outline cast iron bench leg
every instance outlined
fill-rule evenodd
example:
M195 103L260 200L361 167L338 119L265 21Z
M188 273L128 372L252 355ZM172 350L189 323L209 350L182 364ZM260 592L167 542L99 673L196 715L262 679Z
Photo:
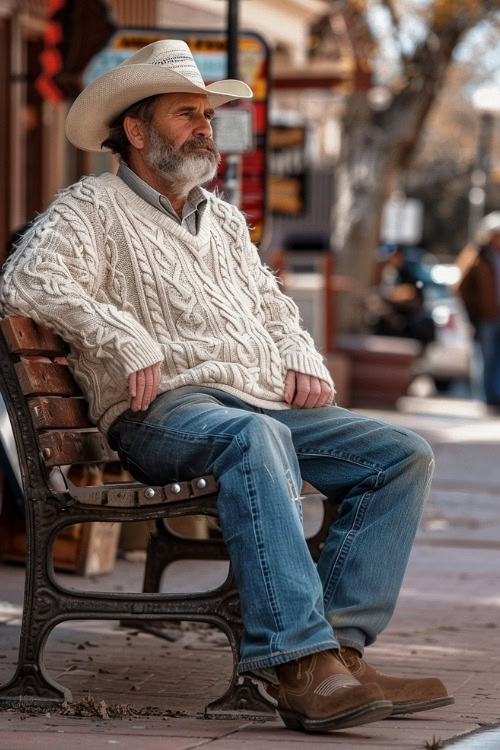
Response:
M25 593L18 664L16 672L11 681L0 688L0 706L32 705L52 707L56 704L71 700L71 693L47 674L43 661L44 646L51 631L60 621L57 615L57 595L52 592L52 586L47 574L48 569L52 569L52 545L49 541L54 527L60 514L60 508L57 503L48 501L26 501L28 543L27 548Z
M223 615L226 625L223 629L229 641L233 655L233 671L230 684L224 695L206 705L204 716L208 718L241 718L275 719L275 708L258 681L247 676L240 676L237 671L241 625L238 597L231 570L229 574L223 586L227 591L226 601L227 611ZM193 539L182 536L172 531L168 526L168 522L158 521L157 526L157 534L150 536L143 588L143 592L156 593L160 591L162 575L169 565L177 560L186 559L228 560L227 548L222 540ZM168 622L129 622L120 623L129 627L139 628L153 635L169 640L176 640L168 631Z

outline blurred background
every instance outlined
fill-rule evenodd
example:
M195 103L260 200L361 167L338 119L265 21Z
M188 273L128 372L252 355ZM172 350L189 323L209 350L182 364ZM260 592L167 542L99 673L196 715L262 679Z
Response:
M80 152L65 139L64 122L71 103L83 87L143 46L163 37L186 40L206 82L232 77L244 79L255 93L251 103L220 108L214 121L215 137L224 157L214 185L244 211L263 260L277 272L327 361L338 389L337 403L419 432L431 443L436 456L436 472L395 624L384 642L391 657L398 653L428 674L440 653L450 660L450 687L461 695L460 720L476 712L478 695L466 703L482 671L491 686L495 631L476 629L498 627L499 474L500 404L487 404L482 379L483 362L477 323L458 291L465 270L463 248L474 252L484 245L485 216L495 231L500 252L500 0L0 0L0 264L10 254L24 227L48 206L57 192L86 174L118 169L111 155ZM61 531L54 546L54 565L68 586L111 591L140 590L148 537L145 525L84 523ZM14 438L0 397L0 555L2 582L0 623L14 653L19 634L24 568L26 545L23 496ZM161 590L212 588L226 576L204 562L200 572L182 562ZM118 463L64 468L76 484L95 484L127 478ZM213 531L190 517L168 522L180 535L208 537ZM56 629L51 668L62 673L74 668L60 661L70 632ZM70 677L77 698L96 686L77 669ZM409 656L407 636L416 630L428 645ZM0 663L0 684L15 671L15 655ZM498 721L498 704L492 700L478 717ZM500 372L500 313L492 349ZM466 689L457 682L461 670L476 670ZM321 506L309 506L306 525L316 521ZM87 621L77 628L101 636ZM500 312L500 266L495 301ZM481 298L479 286L470 295Z

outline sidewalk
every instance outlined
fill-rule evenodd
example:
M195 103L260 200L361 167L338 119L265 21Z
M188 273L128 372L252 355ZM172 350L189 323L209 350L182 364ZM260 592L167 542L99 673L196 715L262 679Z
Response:
M207 701L223 693L231 670L231 655L223 635L203 627L184 629L175 645L117 627L117 622L66 622L55 629L48 642L46 661L49 672L72 691L76 704L89 695L107 704L135 705L137 715L112 719L51 715L28 716L15 712L0 712L0 750L116 749L123 750L178 750L206 746L213 750L297 750L324 745L349 750L385 749L420 750L436 740L447 742L473 730L500 722L500 453L500 421L464 408L450 417L445 404L429 417L415 401L403 405L409 412L369 412L415 430L431 442L436 454L436 473L430 498L412 555L398 606L389 627L367 653L367 660L379 669L395 674L436 675L442 678L457 701L454 705L334 733L306 735L286 730L280 720L262 724L240 721L201 721L197 717ZM5 682L15 670L24 569L0 564L0 672L0 682ZM141 589L142 564L119 560L112 575L88 580L61 574L66 586L99 590ZM201 578L208 589L225 576L225 563L191 563L174 565L167 582L170 591L199 587ZM150 707L143 716L138 711Z

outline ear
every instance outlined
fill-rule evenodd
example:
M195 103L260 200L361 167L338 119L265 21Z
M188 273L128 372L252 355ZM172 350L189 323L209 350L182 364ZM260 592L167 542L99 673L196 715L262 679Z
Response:
M136 149L141 150L145 147L146 141L146 129L143 121L139 119L131 117L127 115L124 119L123 124L123 128L131 145Z

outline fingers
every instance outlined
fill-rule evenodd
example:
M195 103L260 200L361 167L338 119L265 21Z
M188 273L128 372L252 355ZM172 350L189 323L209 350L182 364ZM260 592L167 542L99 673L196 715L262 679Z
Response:
M159 384L160 380L160 363L158 363L153 366L153 371L154 379L152 397L151 402L155 399L158 393Z
M325 406L329 401L331 397L332 391L331 386L326 382L320 379L321 389L321 394L315 407L318 408Z
M304 404L304 408L313 408L317 407L321 394L321 382L318 378L314 377L310 377L309 382L309 394Z
M158 390L160 378L160 363L156 364L133 373L129 377L129 393L131 397L131 403L130 407L132 411L146 410L156 397Z
M289 370L286 375L285 382L284 398L286 403L291 404L295 393L296 383L296 374L293 370Z
M137 411L142 408L142 404L146 381L145 370L143 369L136 372L136 393L134 398L132 399L131 406L132 411Z
M136 376L137 374L138 373L134 372L129 375L128 382L129 395L133 398L136 396Z
M293 408L319 408L327 404L331 396L331 388L326 382L316 377L292 371L288 371L285 381L285 401L291 404Z
M154 375L152 367L149 367L143 370L145 379L143 395L141 405L141 410L146 410L151 402L152 398L154 382Z
M300 373L296 373L296 384L295 395L292 402L292 407L296 408L300 408L304 407L309 396L310 390L310 384L311 376Z

